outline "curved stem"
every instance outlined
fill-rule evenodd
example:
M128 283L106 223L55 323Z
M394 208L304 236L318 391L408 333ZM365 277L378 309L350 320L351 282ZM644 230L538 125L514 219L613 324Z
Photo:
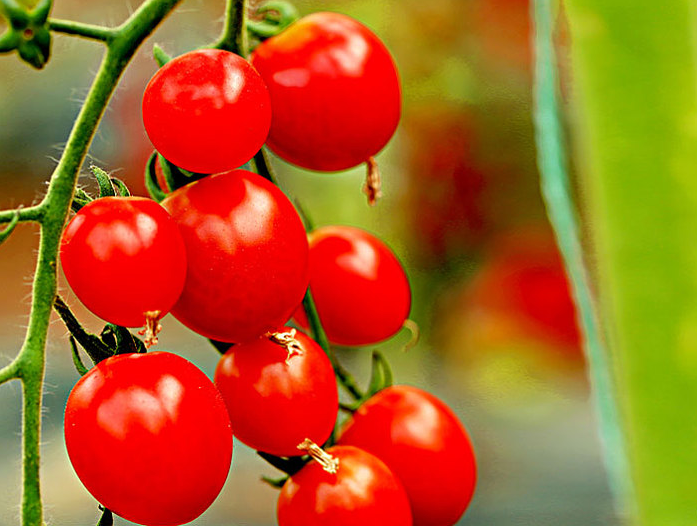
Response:
M106 54L84 104L74 124L63 155L50 180L48 191L40 205L20 211L27 219L40 220L41 232L38 260L34 280L29 325L23 346L15 361L18 375L23 381L23 486L21 516L23 526L39 526L43 524L39 471L42 390L45 364L45 348L50 315L56 291L57 257L62 230L71 204L80 168L104 111L120 77L139 45L180 0L146 0L127 22L113 32ZM0 218L11 217L11 213L0 213Z
M235 53L241 56L246 57L249 53L248 37L246 28L248 5L248 0L227 0L226 4L224 28L222 33L217 42L210 46L218 49L224 49Z
M48 28L52 31L99 41L107 43L115 37L116 33L116 29L68 20L54 19L47 20Z

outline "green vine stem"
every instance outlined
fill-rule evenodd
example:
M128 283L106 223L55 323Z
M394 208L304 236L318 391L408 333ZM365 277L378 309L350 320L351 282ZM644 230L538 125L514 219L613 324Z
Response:
M16 378L21 380L23 389L22 436L22 453L23 457L21 519L23 526L42 526L43 516L40 486L40 454L41 410L45 360L45 350L48 326L57 286L57 257L62 230L65 223L76 186L78 174L102 116L113 92L126 66L142 42L181 0L146 0L125 23L114 29L103 29L71 22L51 21L48 26L65 33L106 41L106 53L86 100L74 124L63 154L51 177L47 193L39 205L18 210L20 221L38 221L41 226L38 259L34 277L29 325L20 352L10 364L0 370L0 383ZM18 211L2 211L0 215L0 222L10 222Z

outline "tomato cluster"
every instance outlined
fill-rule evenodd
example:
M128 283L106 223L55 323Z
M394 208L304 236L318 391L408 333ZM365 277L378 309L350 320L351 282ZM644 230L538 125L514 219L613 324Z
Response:
M295 207L277 186L259 174L241 168L267 143L282 159L313 170L336 171L370 161L394 133L400 114L400 91L396 68L386 48L372 32L351 18L333 13L316 13L259 45L249 61L227 51L209 49L189 52L163 65L144 90L143 117L146 129L160 156L156 164L193 181L180 186L167 181L168 195L160 202L128 196L101 197L81 207L65 229L60 256L67 281L86 306L109 323L129 327L152 325L169 312L187 327L225 349L212 381L185 359L165 351L140 354L114 347L114 353L87 372L70 393L65 414L65 439L71 462L85 486L101 504L126 519L149 526L179 525L195 519L215 500L226 479L231 461L233 435L289 474L277 501L280 526L391 524L398 526L449 526L459 520L473 493L476 469L471 443L462 425L443 403L416 388L371 385L371 393L355 396L362 405L345 425L334 447L339 401L333 352L286 323L294 315L300 326L309 326L302 304L309 287L317 303L305 302L314 325L322 323L332 344L359 347L383 341L399 331L410 312L411 294L407 275L392 250L370 233L348 226L322 227L307 235Z

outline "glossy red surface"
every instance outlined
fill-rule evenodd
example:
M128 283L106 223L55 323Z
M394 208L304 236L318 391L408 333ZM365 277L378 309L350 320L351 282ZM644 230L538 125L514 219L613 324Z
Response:
M173 307L183 289L186 270L186 257L183 240L175 223L165 210L153 200L137 197L105 197L88 203L71 219L64 232L61 245L61 264L68 282L77 296L90 311L108 322L128 327L144 326L147 311L160 311L162 317Z
M327 453L339 459L339 466L336 474L327 473L317 462L312 461L286 482L281 491L277 507L278 526L412 526L412 521L408 500L401 484L384 463L372 455L356 447L336 446L328 449Z
M471 442L464 427L450 409L441 401L429 393L414 387L401 385L387 388L379 392L363 404L343 428L338 441L339 445L352 445L366 450L384 461L404 485L410 502L415 526L452 526L459 520L471 500L476 482L476 462Z
M192 51L173 59L155 74L145 89L142 106L143 120L149 138L160 153L177 166L197 173L215 173L239 167L252 158L266 140L271 120L271 110L267 88L258 73L247 61L235 54L221 50L205 49Z
M348 346L358 346L372 344L386 339L398 332L409 314L411 303L411 292L407 277L397 258L385 244L370 233L354 227L342 226L328 226L317 229L310 234L310 286L322 324L331 343ZM301 306L294 317L302 326L307 326L307 320Z
M297 332L295 337L302 348L301 354L294 353L290 356L284 347L263 337L247 343L235 345L221 358L215 373L215 383L226 402L235 436L242 442L255 449L279 456L293 456L305 454L296 448L306 437L321 445L328 439L333 429L338 410L338 392L333 370L329 359L319 345L302 333ZM281 332L291 330L286 327Z
M179 356L164 352L154 352L146 354L128 354L115 356L102 361L81 378L70 393L67 404L64 423L66 446L72 464L79 478L95 499L118 515L134 522L151 526L179 525L193 520L206 510L218 495L227 477L232 456L232 434L229 420L222 397L210 380L195 366Z
M308 285L308 241L302 222L290 201L277 187L258 175L244 170L236 170L203 178L172 193L162 202L179 226L186 246L188 269L184 289L172 312L175 317L194 331L207 337L226 342L249 341L284 324L302 299Z
M352 18L338 13L319 12L302 18L280 34L258 45L250 60L267 84L273 108L272 122L267 144L280 157L301 167L319 171L335 171L347 169L362 163L382 149L392 136L397 126L401 111L401 93L396 67L387 49L371 31Z

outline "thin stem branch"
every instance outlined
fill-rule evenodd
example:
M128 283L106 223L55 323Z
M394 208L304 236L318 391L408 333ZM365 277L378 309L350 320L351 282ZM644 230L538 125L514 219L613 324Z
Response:
M226 5L224 27L221 35L217 42L210 46L214 48L227 50L246 58L249 53L248 35L246 29L248 5L248 0L227 0Z
M48 26L51 31L57 32L69 35L77 36L107 43L113 39L117 33L116 29L74 21L58 19L48 19Z
M13 379L19 379L19 370L16 358L9 364L0 369L0 385Z
M44 210L41 205L36 205L24 208L24 207L13 210L6 210L0 211L0 223L6 223L12 221L17 213L19 214L19 222L32 221L41 221Z

